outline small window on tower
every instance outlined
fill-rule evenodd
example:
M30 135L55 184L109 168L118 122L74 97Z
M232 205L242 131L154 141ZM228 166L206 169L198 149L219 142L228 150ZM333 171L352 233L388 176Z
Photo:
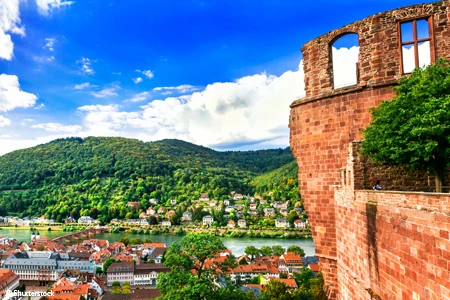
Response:
M431 18L421 19L405 22L400 24L400 41L402 64L401 66L402 74L412 73L415 68L423 68L434 62L434 54L432 51L433 40L432 29L432 23Z

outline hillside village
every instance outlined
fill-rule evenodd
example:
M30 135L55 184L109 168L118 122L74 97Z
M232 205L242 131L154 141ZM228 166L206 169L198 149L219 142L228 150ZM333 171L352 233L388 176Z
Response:
M209 198L207 193L202 193L198 199L179 203L175 198L162 203L158 199L152 198L147 202L128 202L127 206L129 210L128 219L111 219L110 226L125 226L144 227L152 225L159 225L163 227L170 227L174 225L192 226L204 228L211 227L221 227L246 229L251 228L292 228L304 230L309 230L308 219L301 206L301 202L264 200L260 195L248 196L233 192L227 200L214 200ZM8 224L20 226L46 225L57 224L55 220L49 219L44 215L38 218L0 217L0 221ZM69 217L65 219L65 224L96 225L102 223L88 214L79 218ZM131 217L136 216L140 217L135 219Z

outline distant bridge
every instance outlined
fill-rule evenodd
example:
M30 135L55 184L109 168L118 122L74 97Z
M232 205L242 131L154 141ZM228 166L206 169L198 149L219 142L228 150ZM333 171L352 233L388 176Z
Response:
M97 234L104 232L108 232L109 228L105 226L106 227L92 227L79 231L63 235L55 238L50 241L62 243L63 242L71 242L74 240L79 240L83 238L88 238Z

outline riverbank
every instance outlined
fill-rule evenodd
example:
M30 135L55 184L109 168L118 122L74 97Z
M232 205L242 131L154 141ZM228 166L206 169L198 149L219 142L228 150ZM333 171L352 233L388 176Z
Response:
M213 228L201 228L195 227L173 226L169 227L153 226L147 226L146 228L118 227L112 227L110 230L111 233L128 233L133 234L156 235L174 235L179 236L189 232L210 232L215 233L216 236L238 238L270 238L293 239L312 239L310 231L299 229L260 229L238 228L229 228L225 227Z
M31 232L31 228L34 228L38 230L39 231L49 231L48 229L48 228L52 229L50 231L63 231L62 226L58 225L59 226L40 225L26 226L14 226L16 225L6 226L2 225L1 227L0 225L0 230L7 229L26 230Z
M252 245L258 248L265 246L281 245L282 247L286 248L292 245L296 245L304 249L307 256L315 255L315 246L312 239L295 239L273 238L224 237L220 237L227 248L232 250L235 255L239 255L243 254L246 246ZM169 246L173 243L182 239L182 236L163 234L154 235L148 234L135 234L122 232L120 233L114 233L104 232L88 238L108 240L111 243L119 241L122 238L126 237L130 239L134 238L138 238L143 241L148 238L153 242L160 242ZM31 240L31 232L24 230L17 230L13 227L0 230L0 235L6 237L14 238L21 242L29 243ZM40 231L41 237L46 237L52 239L67 233L63 233L59 231ZM69 244L82 242L83 238L79 240L74 240Z

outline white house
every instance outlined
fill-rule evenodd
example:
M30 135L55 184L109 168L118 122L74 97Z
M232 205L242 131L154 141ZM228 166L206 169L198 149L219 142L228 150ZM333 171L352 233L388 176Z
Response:
M238 225L240 228L244 228L247 227L246 220L242 219L239 219L238 221Z
M226 199L225 201L224 199L224 204L225 206L229 206L230 204L230 200Z
M243 198L243 195L241 194L235 194L233 199L235 200L239 200Z
M295 228L305 229L307 226L308 222L306 219L305 221L298 219L299 220L295 220L294 223Z
M214 221L214 218L210 215L206 215L208 216L204 216L202 220L203 224L204 225L211 226Z
M171 205L176 205L177 204L177 200L173 199L171 199L170 202Z
M158 204L158 200L154 198L153 198L148 201L152 204L156 204L154 205Z
M166 226L169 227L171 226L171 221L167 220L163 220L161 223L162 226Z
M192 213L189 211L185 211L187 212L184 212L182 217L183 221L192 221Z
M93 219L89 216L83 216L79 218L78 221L79 224L87 224L89 225L94 224L95 220Z
M152 264L140 264L135 267L134 274L134 285L156 285L157 283L158 275L161 273L169 272L170 268L164 266L163 264L159 263L156 263Z
M275 220L275 226L278 228L289 228L290 226L290 225L289 221L284 218L280 218L280 219Z

